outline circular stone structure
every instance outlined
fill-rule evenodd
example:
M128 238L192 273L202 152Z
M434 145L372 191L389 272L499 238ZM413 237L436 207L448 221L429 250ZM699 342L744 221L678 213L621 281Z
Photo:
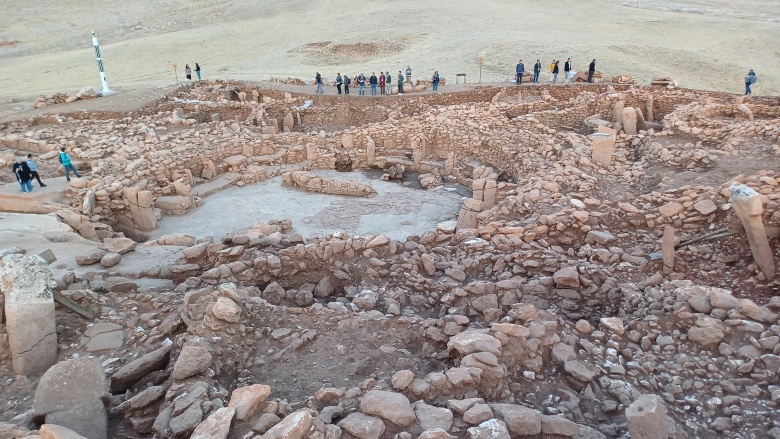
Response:
M259 222L288 218L292 220L294 230L304 236L327 234L337 231L343 231L353 234L384 234L392 239L403 240L410 235L421 234L427 230L434 229L437 223L455 219L463 199L454 185L425 190L412 187L412 183L402 183L382 181L360 172L345 173L329 170L317 170L316 174L337 180L347 181L352 180L369 185L378 193L372 197L360 197L307 192L299 189L282 186L281 176L242 187L232 187L204 198L203 205L181 216L164 216L150 239L173 233L184 233L201 238L245 230Z

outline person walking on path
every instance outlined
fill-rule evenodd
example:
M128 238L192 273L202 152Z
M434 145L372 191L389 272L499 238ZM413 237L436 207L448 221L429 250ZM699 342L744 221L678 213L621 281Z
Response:
M392 95L392 75L387 70L385 74L386 78L387 94L390 95Z
M28 166L21 157L17 157L12 169L16 176L16 178L20 185L22 192L32 192L33 190L31 182L32 180L32 174Z
M47 185L43 183L42 182L39 175L37 171L37 166L33 160L32 158L32 154L28 154L26 163L31 172L32 177L36 179L40 186L41 187L46 187Z
M399 71L398 74L398 95L403 95L403 82L404 78L401 71Z
M521 58L516 66L516 85L521 85L522 81L522 77L524 73L524 65L522 60Z
M316 72L315 80L317 87L316 93L324 93L322 86L322 78L319 72Z
M438 93L438 86L440 81L440 77L438 71L435 71L433 76L432 79L432 83L433 93Z
M337 88L337 94L340 95L342 94L342 87L343 81L342 77L340 73L337 73L335 84Z
M553 72L555 65L555 60L553 60L550 65L550 82L554 81L553 80Z
M371 94L372 96L376 96L377 92L378 79L374 72L372 72L372 74L369 79L369 83L371 87Z
M195 63L195 70L197 77L198 80L202 79L201 78L201 71L200 67L198 63Z
M539 81L539 77L542 66L540 61L538 58L534 66L534 77L533 81L534 83L538 83Z
M746 75L745 80L745 96L750 95L752 94L751 85L755 83L757 81L757 77L753 69L750 69L748 74Z
M595 72L596 64L596 59L593 59L589 66L588 73L588 83L592 83L593 81L593 77Z
M568 83L571 78L571 73L572 69L571 60L572 59L568 58L567 59L564 66L565 78L563 82Z
M187 63L185 66L185 75L187 80L191 80L191 69L189 65Z
M380 71L379 82L380 95L384 95L385 94L386 82L386 78L384 73Z
M554 63L553 70L553 79L552 83L555 84L557 83L557 77L559 73L559 61L556 60Z
M412 69L409 67L411 66L407 66L405 73L406 73L406 82L412 84L412 79L411 81L412 75Z
M366 79L363 73L360 73L358 77L357 78L357 82L359 86L359 95L364 95L365 93L365 89Z
M66 147L63 146L59 155L59 161L63 166L65 170L66 174L66 180L70 182L70 171L74 171L73 172L78 179L80 176L73 165L72 165L70 157L66 151Z
M349 95L349 88L351 81L351 80L345 73L344 78L344 90L346 95Z

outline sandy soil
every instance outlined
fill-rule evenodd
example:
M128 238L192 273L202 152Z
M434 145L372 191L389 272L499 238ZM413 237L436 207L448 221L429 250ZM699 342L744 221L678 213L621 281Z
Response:
M50 41L55 43L82 33L112 25L115 32L103 36L102 52L110 86L119 91L165 86L174 82L172 63L178 63L180 80L184 63L200 63L205 78L260 80L270 76L312 78L317 70L330 79L338 72L354 74L382 70L396 72L410 64L416 77L429 77L435 68L452 81L455 73L466 73L470 82L479 78L478 57L483 56L482 81L509 80L519 57L529 66L539 57L546 66L551 59L573 58L576 70L584 70L591 59L598 58L598 69L608 75L630 72L644 85L654 76L673 76L685 87L741 92L746 69L755 68L760 78L754 92L761 94L780 94L779 51L775 42L780 34L780 3L776 0L692 0L680 1L658 0L556 0L548 3L531 0L452 0L431 5L408 0L351 2L343 0L323 0L315 4L301 0L282 0L270 2L200 0L185 4L170 1L164 5L148 0L106 4L109 14L95 13L95 3L84 0L57 2L6 0L0 20L0 41L20 41L12 47L37 46ZM43 93L74 92L86 85L100 85L93 50L87 48L2 59L0 66L0 101L7 106Z

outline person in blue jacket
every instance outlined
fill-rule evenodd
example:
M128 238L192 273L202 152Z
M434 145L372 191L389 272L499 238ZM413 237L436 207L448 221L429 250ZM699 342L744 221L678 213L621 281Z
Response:
M753 69L750 69L748 74L746 75L745 80L745 94L746 96L752 94L751 85L755 83L757 81L757 77Z
M516 83L517 85L521 85L522 81L522 77L524 73L524 65L522 59L521 59L517 65L516 68Z

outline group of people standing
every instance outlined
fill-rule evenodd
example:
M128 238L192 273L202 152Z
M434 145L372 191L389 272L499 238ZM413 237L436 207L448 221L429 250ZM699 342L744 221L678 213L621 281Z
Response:
M48 186L42 182L38 172L37 166L33 159L32 154L28 154L26 162L22 157L17 157L12 169L21 188L21 191L25 193L33 191L32 182L34 178L42 188ZM77 178L80 177L72 163L69 155L66 151L66 147L62 146L59 155L59 160L65 170L67 181L70 181L70 172L72 171Z
M370 86L372 96L381 95L391 95L394 79L388 70L384 72L380 71L378 77L374 71L368 78L362 73L355 75L351 78L347 75L343 75L339 72L336 77L334 85L337 90L337 94L342 94L342 86L344 94L350 95L350 86L357 83L359 95L365 95L366 84ZM404 73L399 70L396 78L397 90L397 95L403 95L405 82L412 85L412 69L408 65ZM435 71L431 81L433 93L438 93L438 89L440 78L438 71ZM324 93L322 76L318 71L315 77L315 81L317 88L316 93Z
M573 69L573 65L570 58L567 58L563 68L564 70L564 83L568 83L573 78L576 73ZM559 60L553 60L549 66L550 72L550 81L553 85L557 83L558 74L560 73ZM515 82L518 86L522 84L522 78L525 73L525 66L521 58L516 66L516 77ZM538 58L533 67L533 83L539 83L539 77L543 66ZM588 82L591 83L595 72L596 64L596 59L593 59L588 68Z
M189 65L190 64L186 64L185 67L185 75L187 80L191 80L192 78L192 70ZM195 63L195 72L197 76L197 79L200 80L201 78L201 69L198 63Z

